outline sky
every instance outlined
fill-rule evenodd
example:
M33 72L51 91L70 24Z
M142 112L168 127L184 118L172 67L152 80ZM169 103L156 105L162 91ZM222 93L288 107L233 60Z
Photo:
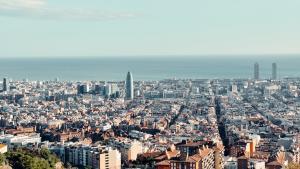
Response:
M90 56L94 57L115 56L143 56L202 55L279 54L300 54L300 0L294 0L0 0L0 57L85 57Z

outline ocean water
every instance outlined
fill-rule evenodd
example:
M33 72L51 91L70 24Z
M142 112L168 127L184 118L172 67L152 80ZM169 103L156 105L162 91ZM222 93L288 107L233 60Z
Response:
M190 78L197 79L232 78L253 78L253 63L257 61L260 65L260 76L263 78L270 78L272 69L271 64L276 61L277 65L279 78L288 77L300 77L300 55L286 56L281 56L214 56L210 57L206 56L178 56L174 57L170 56L160 57L126 57L84 58L21 58L16 59L10 58L1 59L0 64L0 77L8 77L12 79L19 80L26 78L30 80L52 80L57 77L62 80L78 81L89 80L124 80L126 76L127 71L132 71L134 80L157 80L173 78L184 79Z

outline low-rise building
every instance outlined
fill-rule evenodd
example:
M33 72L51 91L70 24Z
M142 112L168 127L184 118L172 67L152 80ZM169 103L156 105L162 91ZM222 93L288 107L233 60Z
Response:
M10 148L17 147L21 147L28 146L29 144L33 145L37 145L37 144L41 143L41 138L39 133L32 133L34 134L22 135L9 135L11 134L0 135L0 142L5 144Z

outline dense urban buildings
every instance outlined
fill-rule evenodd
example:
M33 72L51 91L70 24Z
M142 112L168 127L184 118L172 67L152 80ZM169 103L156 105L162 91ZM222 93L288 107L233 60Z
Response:
M259 78L251 79L170 79L155 81L133 81L132 74L128 72L126 79L122 81L90 81L74 82L54 80L50 81L6 80L2 85L10 88L0 93L0 152L4 153L25 147L31 151L47 149L56 155L65 167L104 169L139 168L156 169L261 169L286 168L290 165L300 164L300 78L266 79ZM258 69L255 65L255 71L258 75Z

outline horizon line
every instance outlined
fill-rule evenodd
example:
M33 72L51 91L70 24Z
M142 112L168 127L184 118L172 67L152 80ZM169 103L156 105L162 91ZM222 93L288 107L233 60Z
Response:
M169 57L178 58L186 57L191 58L200 57L204 58L211 57L229 57L234 58L239 57L278 57L287 56L291 57L300 56L300 53L291 53L273 54L269 53L271 54L143 54L137 55L139 54L129 55L92 55L82 56L84 55L76 56L70 56L72 55L64 56L14 56L0 56L0 59L68 59L72 58L77 59L92 59L101 58L105 59L110 58L118 58L116 59L123 58L140 58L138 59L147 58L162 58L160 57L167 58Z

